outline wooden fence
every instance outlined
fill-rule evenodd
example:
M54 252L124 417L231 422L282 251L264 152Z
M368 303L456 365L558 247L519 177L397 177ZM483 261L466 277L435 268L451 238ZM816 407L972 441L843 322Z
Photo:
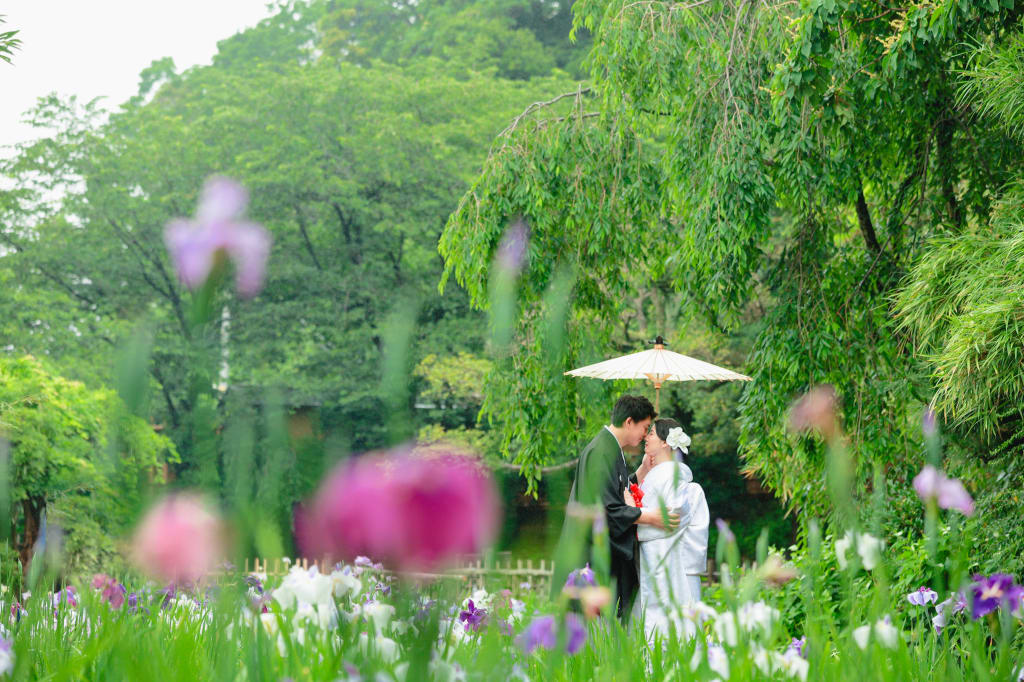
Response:
M450 580L461 581L469 589L497 584L503 587L539 590L546 592L549 588L553 570L553 560L514 559L507 553L501 553L491 562L485 562L482 558L466 557L442 573L414 573L408 577L424 580ZM244 572L264 573L268 576L283 576L295 565L307 570L315 565L322 574L330 574L334 564L326 559L311 561L305 558L268 560L257 558L251 560L246 558ZM706 572L702 577L706 581L714 581L717 576L713 559L708 559ZM380 573L389 574L393 572L385 570Z
M441 573L413 573L406 576L419 580L453 580L461 582L473 589L489 584L499 583L503 587L544 590L549 589L554 562L542 559L538 561L500 557L489 563L479 558L466 558ZM306 558L287 559L281 558L272 560L257 558L252 559L246 558L243 568L245 573L262 573L268 576L284 576L295 565L307 570L315 566L320 573L329 574L335 565L327 559L313 560ZM383 570L382 574L389 574L393 571Z

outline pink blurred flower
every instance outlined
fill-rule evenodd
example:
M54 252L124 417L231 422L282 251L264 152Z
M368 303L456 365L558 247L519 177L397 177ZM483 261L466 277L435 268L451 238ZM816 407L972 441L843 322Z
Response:
M296 533L300 546L308 557L327 555L344 558L367 555L403 571L430 571L459 555L478 552L491 541L497 528L499 509L490 474L476 459L449 451L400 449L361 456L340 464L323 482L317 495L307 508L298 510L295 517Z
M836 434L838 430L837 413L837 395L834 387L829 384L815 386L794 403L790 412L790 426L795 432L816 431L830 441Z
M925 465L920 472L913 480L913 486L921 499L926 502L931 499L935 499L939 507L945 509L955 509L968 516L974 515L974 501L959 480L947 478L945 474L931 465Z
M226 177L212 177L204 184L195 220L177 219L168 223L165 229L165 242L180 278L187 287L194 290L202 286L209 276L220 254L226 254L234 262L236 273L236 286L240 294L247 297L256 295L262 288L271 242L270 234L261 226L255 223L243 221L241 217L248 203L248 195L242 186Z
M141 569L152 576L174 584L195 583L211 571L223 555L223 539L220 519L201 498L193 494L182 493L166 497L148 512L136 532L134 540L134 559Z

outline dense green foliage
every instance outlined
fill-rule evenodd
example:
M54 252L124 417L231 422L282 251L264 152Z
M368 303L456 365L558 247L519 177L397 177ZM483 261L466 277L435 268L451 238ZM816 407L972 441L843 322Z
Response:
M0 32L0 60L10 63L13 52L19 48L21 43L20 39L16 37L19 32L16 30ZM6 23L2 14L0 15L0 24Z
M646 303L677 294L686 317L698 317L714 329L755 331L745 367L753 379L741 397L741 451L747 466L796 509L823 514L823 452L818 441L788 434L785 415L792 401L815 382L836 385L855 450L860 489L868 489L876 464L904 483L922 462L918 419L931 393L924 365L911 354L889 304L908 268L937 235L957 235L988 220L995 194L1020 169L1020 144L1016 137L975 117L956 102L957 83L971 62L964 41L998 41L1016 21L1015 11L990 3L947 2L890 12L856 2L674 4L595 0L576 3L575 26L592 31L591 88L530 112L496 140L488 163L450 220L440 243L449 274L466 287L475 305L486 307L491 260L509 220L522 215L530 225L529 261L521 276L519 342L496 382L510 388L489 410L507 420L507 451L532 472L565 447L560 442L524 440L533 430L559 435L581 420L591 422L589 387L558 381L560 371L626 348L637 350L645 338L686 334ZM553 367L532 368L533 359L550 344L537 320L559 269L575 272L564 355ZM957 442L974 456L988 452L957 432Z
M184 482L222 491L231 476L227 450L217 435L228 413L245 415L260 434L275 402L286 412L316 409L316 434L331 436L307 453L315 462L296 455L279 475L296 483L281 491L285 527L291 503L308 493L328 460L349 449L369 449L385 440L389 411L412 415L412 403L391 405L380 386L383 340L391 313L412 316L416 323L409 369L427 354L446 356L482 350L482 323L457 290L439 296L436 240L454 202L485 156L488 140L539 93L572 83L558 67L582 53L568 43L568 7L512 3L508 7L417 4L417 44L438 38L436 49L401 47L413 36L352 29L343 50L336 29L349 15L372 13L375 3L285 3L261 25L224 41L213 65L178 73L169 59L156 61L141 74L139 94L105 119L97 104L44 97L30 115L44 137L20 147L1 167L12 189L0 193L0 282L0 335L4 353L49 355L67 375L98 385L116 382L109 358L140 323L152 335L151 398L146 408L177 444L182 457L172 473ZM269 228L275 241L265 293L253 302L218 297L222 329L194 327L190 314L194 297L177 282L162 243L166 221L192 213L202 181L211 174L226 174L244 183L254 199L248 214ZM520 37L537 63L518 71L510 61L496 72L471 45L458 46L462 25L477 17ZM222 377L212 356L225 359L228 375ZM227 394L196 389L226 383ZM394 17L380 16L396 32L403 24ZM264 402L267 388L277 389L278 399ZM510 60L519 47L502 43Z
M178 459L173 445L167 438L154 432L146 421L130 413L111 389L87 389L83 384L55 375L31 355L18 358L0 357L0 437L10 449L10 472L3 482L2 532L17 549L22 563L27 566L44 518L68 530L71 570L80 571L120 565L113 537L130 527L146 499L149 487L163 483L163 464Z

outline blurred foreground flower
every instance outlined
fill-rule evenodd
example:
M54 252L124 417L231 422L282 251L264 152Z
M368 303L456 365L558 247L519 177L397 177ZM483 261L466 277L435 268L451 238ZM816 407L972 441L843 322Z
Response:
M205 283L218 260L225 254L234 262L236 274L236 287L240 294L247 297L255 296L262 289L271 243L270 234L260 225L242 220L242 215L248 203L248 194L242 186L226 177L212 177L206 181L201 194L195 220L177 219L168 223L165 230L165 242L181 281L190 289L195 290Z
M14 657L12 643L6 636L0 636L0 676L12 672L14 667Z
M730 543L736 542L734 534L729 527L727 522L720 518L717 518L715 522L718 532L725 542Z
M460 555L479 552L492 540L498 524L499 508L490 473L475 459L452 451L400 449L357 457L342 463L326 478L309 508L296 511L295 523L298 542L307 556L328 555L349 558L359 555L368 555L402 571L431 571Z
M837 434L838 426L836 411L837 399L835 388L830 385L820 385L814 387L794 403L790 412L790 426L795 432L818 431L826 440L830 440Z
M718 675L721 680L728 680L730 673L728 657L723 647L707 640L705 649L707 662L710 670ZM702 648L699 646L695 649L690 661L690 667L691 671L697 671L703 659L702 655Z
M799 576L799 574L793 565L785 562L778 554L773 554L768 556L758 572L761 579L770 587L777 588L782 586Z
M878 621L873 625L864 625L853 630L853 638L858 647L862 650L866 649L870 638L872 638L887 648L894 649L899 637L899 632L891 623L889 616Z
M956 509L968 517L974 514L974 501L959 480L947 478L945 474L931 465L925 465L920 472L913 480L913 485L919 497L926 503L933 498L941 509Z
M134 559L142 570L152 576L174 584L195 583L209 573L224 554L221 524L219 518L202 499L193 494L182 493L166 497L148 512L136 532L134 540Z
M525 653L529 654L538 648L554 649L557 642L557 628L554 616L547 615L535 618L519 636L516 642ZM566 652L572 655L578 653L583 647L586 641L587 635L586 627L577 615L573 613L567 613L564 621L566 630Z
M970 589L972 618L976 620L992 612L1005 605L1014 613L1020 613L1022 606L1022 597L1024 597L1024 587L1014 584L1014 577L1008 574L998 573L989 576L973 575L974 582Z
M883 544L881 540L867 533L854 533L847 531L842 538L835 541L835 549L838 563L841 569L845 570L848 564L847 554L850 547L854 545L864 568L869 571L873 570L880 560Z
M587 562L584 568L573 570L568 576L565 583L565 587L572 587L581 588L587 586L596 586L596 579L594 573Z

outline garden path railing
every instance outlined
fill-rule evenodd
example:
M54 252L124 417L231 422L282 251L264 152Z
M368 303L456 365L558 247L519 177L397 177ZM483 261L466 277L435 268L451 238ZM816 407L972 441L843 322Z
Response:
M553 560L514 559L506 553L500 553L490 564L479 557L467 557L442 573L415 573L410 576L415 579L432 580L451 580L462 581L470 590L486 585L501 584L505 587L514 587L544 591L549 589L553 568ZM306 558L268 560L257 558L251 560L246 558L244 572L264 573L268 576L283 576L295 565L307 569L316 566L321 573L330 573L333 569L333 563L326 559L312 561ZM705 582L716 582L717 576L713 559L708 559L706 573L701 576ZM384 570L385 575L392 572Z
M468 558L464 559L442 573L415 573L409 574L413 579L436 580L454 580L463 582L469 588L474 589L488 584L503 583L505 587L524 587L528 584L530 589L548 590L554 565L551 560L514 559L500 556L491 563L486 562L481 558ZM246 573L262 573L268 576L284 576L294 565L307 569L316 566L321 573L331 573L334 563L326 559L317 560L280 558L272 560L258 558L250 559L246 558L243 568ZM385 574L392 573L384 569Z

